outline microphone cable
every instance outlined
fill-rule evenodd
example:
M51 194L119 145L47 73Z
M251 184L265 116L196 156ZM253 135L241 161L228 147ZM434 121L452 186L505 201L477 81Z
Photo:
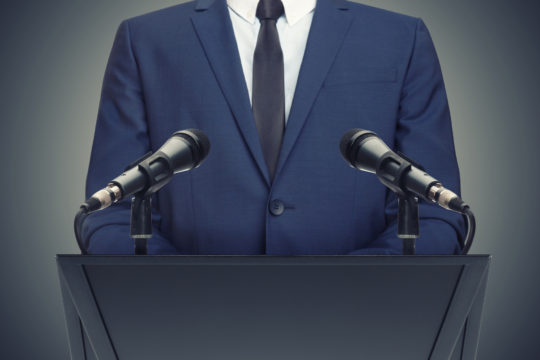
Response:
M464 246L462 251L462 255L467 255L472 245L476 229L476 222L475 217L473 213L468 206L467 206L462 213L467 222L467 231L466 236L464 242Z
M74 231L76 239L78 245L82 255L88 255L87 245L89 244L85 244L82 238L82 225L88 214L88 209L83 205L82 205L75 216L74 221Z

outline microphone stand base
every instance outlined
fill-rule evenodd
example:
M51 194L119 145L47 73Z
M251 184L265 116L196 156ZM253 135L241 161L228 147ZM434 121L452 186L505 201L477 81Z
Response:
M415 244L416 240L419 236L419 221L418 198L410 195L398 196L398 237L403 240L403 255L415 255Z
M132 198L131 215L130 236L134 239L135 255L147 255L147 241L152 235L152 225L151 202L151 196L140 195L136 195Z

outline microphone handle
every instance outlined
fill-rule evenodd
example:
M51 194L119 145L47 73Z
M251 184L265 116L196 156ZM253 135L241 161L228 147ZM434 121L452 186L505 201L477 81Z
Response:
M440 182L425 172L419 169L406 160L396 154L390 150L380 159L376 169L376 174L383 183L394 191L398 190L402 192L406 190L428 201L433 201L428 197L430 188L434 185Z
M111 205L147 188L152 184L158 184L161 188L170 178L170 172L166 161L152 161L145 164L143 163L129 169L114 179L104 188L95 193L84 203L80 206L85 208L88 213L99 210L105 209ZM153 183L150 179L151 174L157 174L157 176L152 177Z
M381 172L386 179L393 178L402 176L403 186L409 191L425 200L433 202L446 209L461 213L464 213L469 207L458 195L442 186L440 182L425 172L412 165L402 174L400 174L401 164L394 161L397 158L393 157L390 161L387 161L382 164Z

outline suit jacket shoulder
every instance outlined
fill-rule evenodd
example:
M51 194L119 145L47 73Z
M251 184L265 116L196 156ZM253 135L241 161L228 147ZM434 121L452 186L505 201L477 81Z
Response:
M397 24L414 24L419 18L408 15L384 9L368 5L350 1L343 0L347 7L357 15L367 16L368 18L376 20L380 22L384 22L390 24L394 23ZM329 0L332 1L338 1L336 0Z
M159 24L166 24L172 22L177 22L179 18L184 18L189 19L190 14L194 11L197 5L197 1L189 1L183 3L164 8L147 13L136 16L127 19L125 20L137 26L142 26L149 25L155 26Z

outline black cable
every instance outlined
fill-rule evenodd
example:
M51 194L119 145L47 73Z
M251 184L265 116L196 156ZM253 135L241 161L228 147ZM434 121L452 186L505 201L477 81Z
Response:
M467 232L464 243L464 247L462 253L462 255L466 255L469 251L472 245L474 236L475 235L476 223L474 215L470 208L466 207L462 214L466 218L467 224Z
M82 225L87 215L88 215L87 208L83 206L81 206L74 219L74 229L76 240L81 252L81 254L85 255L88 254L87 248L87 244L84 243L81 235L82 229Z

